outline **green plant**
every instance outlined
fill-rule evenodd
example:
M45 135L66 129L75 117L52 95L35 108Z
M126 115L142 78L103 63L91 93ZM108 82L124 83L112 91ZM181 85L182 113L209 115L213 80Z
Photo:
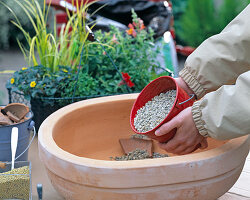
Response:
M60 83L59 82L62 93L61 92L61 97L72 97L73 95L73 93L75 97L85 97L98 95L98 81L86 73L80 72L78 79L78 80L76 80L76 76L72 76L69 82L69 84ZM78 84L78 86L75 90L75 88L77 86ZM76 85L76 81L77 81L77 85ZM75 93L74 93L74 89L75 91Z
M185 12L187 5L188 0L173 0L175 1L171 1L173 6L173 12L174 22L174 26L175 30L179 30L181 27L180 20L182 16ZM176 42L179 42L179 38L177 37L174 39L178 41Z
M3 101L2 100L4 96L4 94L1 90L0 92L0 105L3 105Z
M195 47L199 46L204 40L213 35L217 34L224 29L225 26L250 2L250 0L244 0L240 2L236 0L224 0L221 5L215 6L215 2L212 0L204 0L200 1L192 0L188 0L187 8L185 12L182 16L180 20L179 29L175 30L177 35L181 40L184 44Z
M69 18L68 23L63 27L59 37L57 38L56 26L54 28L54 32L50 33L47 29L47 24L49 9L49 5L46 11L45 0L43 8L40 5L37 0L24 0L21 2L17 0L14 0L18 6L22 9L30 21L35 31L35 36L30 36L29 32L25 30L20 21L13 10L5 4L3 3L11 12L16 20L11 22L18 27L22 32L28 44L27 48L18 41L19 46L22 51L27 62L28 66L35 66L40 63L44 66L49 68L52 73L60 69L57 67L60 65L73 66L71 67L75 69L80 60L80 53L79 49L82 49L85 44L87 39L88 33L85 29L85 24L86 18L84 14L89 4L83 4L83 3L79 6L77 2L77 12L71 15L70 15L68 11ZM36 57L35 52L38 52L39 61Z
M126 33L111 25L109 32L104 33L100 31L95 32L96 39L105 45L104 49L98 42L89 43L88 54L85 53L86 58L84 58L85 62L79 74L79 78L76 89L76 95L101 95L134 92L140 92L152 79L164 74L156 74L156 71L160 66L156 59L159 50L154 50L154 41L153 37L154 33L152 29L146 30L142 20L137 17L136 13L132 10L133 23L128 26L129 28ZM61 95L66 97L72 94L75 81L73 81L65 91ZM109 56L112 58L119 71L113 66ZM170 75L167 72L163 75Z
M21 91L27 99L34 98L42 98L46 97L59 98L80 97L97 96L134 92L139 92L153 79L161 75L169 75L168 72L161 74L156 74L156 69L160 67L156 59L157 55L160 52L154 48L154 41L153 37L154 33L152 29L146 30L142 20L139 19L134 11L132 11L133 23L129 24L129 28L126 32L122 31L115 27L111 27L110 31L105 33L98 31L94 34L98 42L91 42L85 43L85 49L78 45L76 54L83 56L79 68L63 65L57 65L54 71L44 65L32 66L15 72L13 76L5 86L13 91ZM117 67L113 66L109 56L113 59ZM81 44L75 37L75 43Z
M12 20L14 20L14 17L11 12L10 13L6 6L0 6L0 36L1 34L0 41L0 49L9 49L9 48L14 46L15 47L17 46L16 39L17 39L23 43L26 44L24 36L16 26L11 23ZM29 19L23 11L19 6L15 6L16 2L12 0L4 1L4 2L8 7L12 8L19 20L25 30L31 34L29 35L34 35L35 33L31 23ZM40 4L44 0L38 0Z
M213 27L217 27L216 24L215 15L214 17L215 10L214 5L212 0L204 0L200 1L190 0L188 2L187 9L181 20L181 30L177 31L177 33L183 41L187 44L191 46L196 47L206 38L214 34Z
M250 0L243 0L239 2L240 1L234 0L224 0L223 3L220 8L219 11L218 16L219 14L219 31L223 30L225 26L243 10L250 2Z
M12 90L12 92L16 92L21 91L26 99L30 100L30 98L45 97L61 97L60 92L63 88L61 83L64 82L63 87L67 87L71 82L75 74L71 67L63 66L58 66L58 70L54 73L50 73L46 67L42 65L34 66L27 68L24 67L20 70L15 72L10 80L7 83L5 87Z

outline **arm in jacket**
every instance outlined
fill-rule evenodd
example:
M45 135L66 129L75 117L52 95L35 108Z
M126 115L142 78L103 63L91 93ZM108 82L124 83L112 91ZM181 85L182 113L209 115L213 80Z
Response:
M203 98L192 105L192 112L196 127L201 135L208 136L219 139L227 139L242 136L250 133L250 128L249 124L250 120L250 38L250 4L219 34L212 37L203 42L188 58L183 69L180 73L180 75L187 84L194 92L199 100L202 96Z
M238 76L246 71L250 70L250 5L238 15L221 33L211 37L202 43L187 59L185 64L185 68L180 72L180 75L200 99L203 96L207 93L213 91L217 89L221 86L227 84L234 84Z

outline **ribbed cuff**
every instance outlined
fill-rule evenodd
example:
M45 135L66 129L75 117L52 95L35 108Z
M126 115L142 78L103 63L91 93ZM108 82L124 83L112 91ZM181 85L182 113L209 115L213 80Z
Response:
M198 99L199 99L205 95L206 93L205 89L200 84L190 72L188 69L188 67L184 67L180 72L179 74L187 84L193 91L196 95Z
M205 123L202 119L201 116L202 118L202 113L200 107L200 105L201 101L198 101L194 102L194 103L192 107L192 113L193 117L196 127L201 135L205 137L209 137L209 135L207 129L205 127Z

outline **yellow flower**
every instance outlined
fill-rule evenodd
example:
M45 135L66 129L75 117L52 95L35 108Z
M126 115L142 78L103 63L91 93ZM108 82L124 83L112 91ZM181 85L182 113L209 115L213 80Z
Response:
M23 66L22 70L26 70L28 68L24 67Z
M65 69L61 70L66 73L67 73L69 72Z
M13 84L14 84L15 80L14 78L11 78L10 83Z
M33 80L30 84L30 88L31 86L32 88L36 86L36 82L34 81Z

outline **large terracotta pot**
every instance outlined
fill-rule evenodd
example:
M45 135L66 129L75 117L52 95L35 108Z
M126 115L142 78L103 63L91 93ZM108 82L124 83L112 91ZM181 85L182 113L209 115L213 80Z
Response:
M209 147L202 151L198 150L192 154L181 156L170 155L170 157L132 161L111 161L109 157L122 155L122 151L118 142L119 138L125 138L133 134L129 122L130 110L138 94L130 94L86 100L69 105L55 112L44 121L39 130L39 147L40 157L47 169L48 175L53 185L59 193L67 199L96 200L174 200L182 199L183 200L193 199L202 200L212 200L218 198L229 190L237 180L242 170L247 155L249 151L249 140L247 136L227 141L217 141L209 138ZM163 153L155 143L155 151Z

